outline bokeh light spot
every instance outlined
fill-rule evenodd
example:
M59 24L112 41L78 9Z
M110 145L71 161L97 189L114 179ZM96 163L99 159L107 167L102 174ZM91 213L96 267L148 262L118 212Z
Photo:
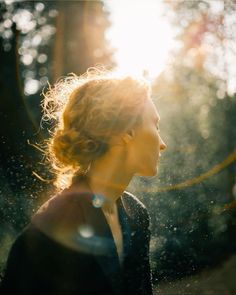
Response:
M93 200L92 202L94 207L98 208L102 206L104 202L104 197L101 195L95 195L93 196Z
M26 95L30 95L34 94L38 91L40 83L39 85L39 81L38 81L34 79L28 79L30 80L26 81L24 91Z
M81 225L78 228L78 232L81 236L85 238L89 238L93 236L94 235L94 231L92 227L92 226L85 224Z

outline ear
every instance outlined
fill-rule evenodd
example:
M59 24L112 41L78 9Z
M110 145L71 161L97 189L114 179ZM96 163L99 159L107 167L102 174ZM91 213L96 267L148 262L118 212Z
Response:
M135 136L135 132L134 129L131 129L129 130L124 134L122 138L125 143L127 143L131 141L134 137Z

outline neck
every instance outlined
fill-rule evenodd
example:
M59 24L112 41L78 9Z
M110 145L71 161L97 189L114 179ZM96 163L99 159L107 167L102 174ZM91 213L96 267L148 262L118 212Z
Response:
M131 180L133 176L133 173L129 171L128 167L125 167L125 163L129 163L127 162L125 154L120 154L116 155L108 154L103 158L98 160L92 164L88 173L87 178L91 189L94 194L102 195L105 199L104 206L108 205L109 206L113 206L116 202L121 196Z

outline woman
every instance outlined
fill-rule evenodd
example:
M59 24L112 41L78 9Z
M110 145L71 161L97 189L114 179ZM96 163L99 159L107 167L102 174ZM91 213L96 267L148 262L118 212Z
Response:
M80 77L73 75L59 81L44 94L43 108L44 112L43 120L57 119L54 131L47 143L47 154L56 175L55 185L58 189L57 193L41 206L28 225L18 237L11 248L3 281L1 294L121 294L152 294L152 281L149 260L149 244L150 240L149 215L145 206L132 194L125 190L134 175L151 176L156 175L160 152L166 147L160 136L158 128L159 115L150 97L150 87L147 81L135 79L131 77L119 78L100 72L95 69Z

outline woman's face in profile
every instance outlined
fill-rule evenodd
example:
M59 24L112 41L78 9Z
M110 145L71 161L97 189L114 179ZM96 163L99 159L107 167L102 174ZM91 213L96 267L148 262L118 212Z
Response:
M143 124L135 129L135 134L130 146L131 150L131 155L133 163L136 168L136 175L145 176L152 176L156 175L157 171L160 152L166 148L165 144L161 138L159 131L159 123L160 117L154 104L150 98L146 102L143 112Z

